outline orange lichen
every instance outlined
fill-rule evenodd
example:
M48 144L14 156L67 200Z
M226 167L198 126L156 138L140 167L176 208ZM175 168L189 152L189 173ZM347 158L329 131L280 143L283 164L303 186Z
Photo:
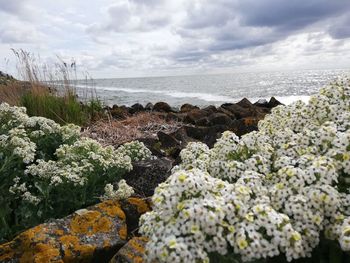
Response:
M83 214L79 215L77 214L73 217L71 221L70 226L72 233L90 234L94 234L93 228L95 223L99 220L102 215L100 212L90 210Z
M132 252L128 252L125 254L125 258L126 257L128 258L128 262L137 263L142 263L144 262L142 257L134 254Z
M105 217L101 217L94 223L93 228L93 233L105 232L105 233L110 231L112 226L113 225L111 220L109 218Z
M65 233L64 232L62 229L58 229L54 231L54 235L55 234L59 236L61 236Z
M11 259L14 255L15 253L11 246L14 244L13 241L4 244L0 246L0 262Z
M141 243L140 245L138 238L134 238L130 240L129 243L130 247L136 251L140 253L144 253L145 251L144 245Z
M111 200L108 200L97 205L96 207L100 209L100 210L108 215L108 216L113 217L118 216L119 219L125 220L126 217L124 212L121 208L119 202Z
M38 244L36 244L34 251L34 262L37 263L57 262L63 262L60 258L60 253L59 249L46 244L40 243Z
M138 198L131 197L127 199L128 203L130 203L132 205L136 206L138 213L142 214L147 212L150 211L150 208L146 201L142 199Z
M118 233L120 238L124 240L127 238L127 225L125 224L123 224L119 230Z
M79 239L78 237L71 235L66 235L61 237L60 236L60 241L62 244L62 248L64 252L64 256L63 259L65 263L75 262L79 259L84 259L84 261L88 262L91 258L93 255L94 251L96 247L90 244L80 244Z
M45 225L39 225L26 231L16 237L16 240L20 240L21 244L25 247L29 247L33 241L38 242L44 241L46 237L46 231L47 229L43 226Z
M258 123L259 119L255 118L248 118L250 117L244 119L244 124L247 126L256 125Z

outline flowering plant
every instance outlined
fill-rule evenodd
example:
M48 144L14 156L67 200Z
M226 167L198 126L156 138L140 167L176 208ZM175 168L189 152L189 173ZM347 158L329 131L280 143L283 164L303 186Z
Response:
M334 246L350 252L350 85L347 80L322 89L317 95L312 96L308 104L299 101L287 106L278 106L259 123L259 131L250 133L238 138L233 132L225 131L213 148L209 150L203 143L190 143L187 148L181 152L182 163L174 168L172 175L156 189L153 198L154 210L142 216L140 231L150 239L146 248L146 261L151 262L208 262L213 259L212 255L231 256L230 261L251 261L282 256L289 261L310 256L321 240L333 240Z
M118 182L123 174L132 169L132 160L151 158L151 153L141 142L132 142L115 150L112 146L104 147L97 142L91 139L80 137L80 127L73 125L61 126L53 121L42 117L30 117L25 113L25 108L11 107L3 102L0 106L0 235L0 241L18 231L37 224L54 217L62 217L80 208L97 202L103 193L106 185ZM123 183L120 192L124 193L126 188L125 183ZM129 194L133 189L128 189Z

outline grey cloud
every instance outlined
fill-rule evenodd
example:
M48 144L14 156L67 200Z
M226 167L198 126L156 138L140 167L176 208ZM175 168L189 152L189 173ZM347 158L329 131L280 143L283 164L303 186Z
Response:
M274 43L300 32L327 31L327 23L334 23L334 26L329 27L329 34L334 38L346 38L350 36L350 20L343 21L338 18L350 11L350 0L337 0L333 1L323 0L295 0L291 1L279 0L241 0L226 0L210 1L203 1L201 5L195 4L189 4L187 7L187 18L176 31L181 37L189 39L211 39L210 45L197 45L197 51L204 50L207 52L200 52L196 53L196 49L189 48L187 53L185 44L181 46L181 52L174 51L173 56L179 55L179 60L183 60L184 54L189 53L185 57L199 60L206 56L219 52L237 50L262 46ZM196 56L191 56L191 54L196 54Z
M329 32L329 33L333 38L338 39L343 39L350 38L350 15L347 15L342 18L338 20L335 24L330 27Z
M293 30L301 28L321 20L346 12L350 10L350 1L346 0L336 0L332 1L326 0L295 0L291 1L277 0L268 0L262 1L247 0L239 2L237 6L239 11L242 15L242 23L249 26L263 27L265 26L270 27L274 27Z
M0 11L12 14L16 14L21 12L25 4L25 0L0 0Z

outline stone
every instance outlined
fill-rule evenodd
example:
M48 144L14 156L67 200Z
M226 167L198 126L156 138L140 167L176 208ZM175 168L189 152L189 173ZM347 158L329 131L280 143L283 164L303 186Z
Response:
M264 111L260 108L251 104L251 106L248 106L248 103L244 103L245 107L243 107L237 104L228 103L226 104L221 105L221 107L229 111L233 114L235 115L236 119L240 119L248 117L260 117L265 114Z
M229 130L233 131L237 136L241 136L250 132L258 130L257 123L258 123L258 119L252 118L248 117L250 118L247 118L236 120L233 121Z
M187 114L184 119L184 123L192 124L195 125L198 120L208 116L208 112L203 110L198 109L194 109L187 113Z
M146 111L152 111L154 106L151 102L150 102L146 104L144 108Z
M180 111L181 113L185 113L196 109L200 109L199 108L198 106L194 106L190 104L186 103L187 104L183 104L180 108Z
M170 112L171 113L167 113L165 119L167 121L173 121L182 122L184 118L184 115L180 113L176 113Z
M0 245L0 262L4 263L27 262L35 262L39 263L54 262L107 262L116 252L122 246L126 243L128 233L127 231L126 216L118 201L105 201L105 202L92 206L86 209L79 210L73 214L62 219L56 219L51 222L42 224L21 233L10 242Z
M112 257L126 242L130 233L135 231L138 227L139 217L144 213L150 211L150 201L135 197L131 197L122 201L109 200L84 209L81 209L70 215L62 219L55 219L50 222L39 225L23 232L16 237L10 242L0 245L0 262L5 263L11 263L34 262L38 263L55 262L108 262Z
M129 112L132 114L144 111L144 109L143 105L140 104L140 103L136 103L134 104L130 107Z
M169 104L165 102L157 102L153 107L153 111L162 112L166 112L168 113L173 111Z
M148 241L148 238L144 237L134 237L128 241L128 243L123 246L111 260L110 263L143 263L144 261L145 247Z
M244 108L249 108L253 107L253 105L247 98L243 98L243 99L236 103L236 105L240 106Z
M262 107L268 107L268 101L265 99L260 99L254 103L255 106Z
M202 109L202 110L206 111L210 114L218 112L218 110L214 105L210 105L206 107Z
M151 196L154 194L154 190L158 185L166 180L170 176L172 167L172 163L173 161L167 158L158 158L154 160L149 160L137 162L133 163L133 170L123 176L127 183L134 188L135 192L143 196Z
M198 119L195 124L198 126L209 126L210 124L209 119L207 117L203 117L203 118Z
M128 115L129 117L129 111L128 107L124 106L113 105L112 109L110 109L110 113L113 118L118 119L125 119Z
M223 113L214 113L210 115L208 119L211 126L212 125L230 125L231 121L232 122L231 118L227 115Z
M160 130L157 134L159 140L163 149L163 147L167 148L176 147L181 143L178 140L171 135L169 134L167 134L161 131Z
M271 97L269 102L268 103L268 107L271 108L281 105L283 105L282 103L278 101L275 97Z
M143 138L138 138L137 140L143 143L152 153L152 155L156 156L157 157L165 157L165 153L163 152L161 148L161 144L157 138L147 137Z
M216 126L206 127L202 127L184 126L185 129L188 136L198 141L202 142L206 144L210 147L212 147L216 141L221 135L221 133L227 130L229 130L229 126L223 125L214 125Z
M228 116L233 120L236 119L236 116L230 111L222 107L219 107L217 110L217 112L226 114Z

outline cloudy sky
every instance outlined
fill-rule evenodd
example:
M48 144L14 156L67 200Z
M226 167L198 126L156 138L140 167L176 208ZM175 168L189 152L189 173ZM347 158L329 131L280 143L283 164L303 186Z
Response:
M80 71L88 71L94 78L111 77L125 77L220 73L243 71L257 71L330 68L350 68L350 0L113 0L0 0L0 69L12 72L15 59L11 52L11 48L21 48L39 55L43 61L53 61L57 55L67 61L75 57Z

